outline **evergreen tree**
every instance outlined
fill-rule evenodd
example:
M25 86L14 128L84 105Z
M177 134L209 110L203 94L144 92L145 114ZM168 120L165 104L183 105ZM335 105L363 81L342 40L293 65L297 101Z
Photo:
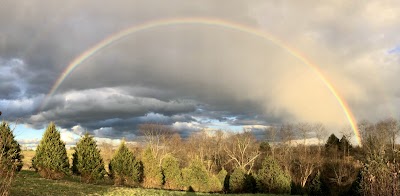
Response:
M346 155L349 156L349 153L352 148L352 146L349 141L346 137L346 136L343 135L339 142L339 149L346 157Z
M21 155L21 151L19 143L15 140L13 133L9 126L6 122L2 122L0 125L0 166L4 169L9 169L13 168L17 171L20 171L23 165L22 160L23 156Z
M163 177L161 168L159 166L158 162L154 156L153 155L150 148L146 148L143 154L142 159L144 170L144 178L143 183L144 187L149 188L160 188L163 184Z
M183 181L180 168L179 167L179 163L177 159L175 157L171 156L168 156L164 158L162 164L162 170L164 177L164 188L169 189L171 189L180 190L183 184Z
M228 173L223 167L217 175L217 177L222 186L224 186L225 180L227 176Z
M55 124L52 121L48 126L39 145L37 146L36 153L32 160L32 165L39 173L43 177L51 179L59 179L69 172L69 163L67 154L65 146L65 143L61 140L59 131L56 128Z
M73 154L73 164L72 168L74 173L81 175L85 182L90 182L94 180L99 180L103 179L103 178L106 173L104 166L103 160L100 154L100 149L98 151L96 141L87 132L78 142L75 148L75 152Z
M340 142L338 138L333 134L331 134L327 141L325 145L325 153L327 157L336 158L337 158L339 150Z
M337 150L339 147L340 142L338 138L333 134L331 134L328 139L325 145L325 147L328 151L328 149L333 149Z
M270 193L275 193L279 194L284 193L290 193L291 191L291 180L290 176L285 173L274 158L270 157L266 157L263 162L262 164L262 168L258 171L256 178L257 178L257 186L259 191Z
M209 176L207 171L203 164L200 160L194 160L190 163L189 167L183 169L182 173L187 187L191 188L195 191L202 192L209 192L210 190L209 184L210 182Z
M231 192L236 193L240 193L244 191L245 185L245 181L246 175L245 171L241 168L236 168L231 175L229 181L229 187Z
M109 167L110 174L114 179L115 184L119 185L121 184L138 185L139 182L141 182L143 174L143 167L141 162L137 160L136 159L133 153L129 150L124 141L122 141L122 142L118 149L114 155L110 162Z
M309 182L307 187L308 191L308 195L316 195L314 196L324 195L321 188L322 187L322 183L320 177L321 173L318 171L315 175L313 179Z

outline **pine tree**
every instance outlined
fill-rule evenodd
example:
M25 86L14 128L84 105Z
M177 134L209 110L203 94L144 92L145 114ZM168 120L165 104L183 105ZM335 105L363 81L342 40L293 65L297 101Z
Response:
M180 190L183 184L183 181L180 168L179 169L179 164L178 160L174 157L170 155L164 158L162 164L162 170L164 177L164 182L165 180L164 187L164 188L169 189L171 189Z
M209 184L210 182L209 175L206 169L203 164L200 160L193 160L187 168L184 168L182 172L186 186L190 189L191 188L195 191L204 192L208 192L210 191Z
M236 168L231 175L229 181L229 187L231 192L236 193L240 193L244 191L245 181L246 174L244 170L241 168Z
M47 128L39 145L37 146L36 153L32 160L32 165L39 173L43 177L51 179L59 179L69 172L69 163L67 154L65 144L62 140L61 142L60 133L56 128L56 126L52 121Z
M119 185L121 184L125 184L137 186L141 182L143 174L143 167L141 162L137 160L132 152L128 148L125 144L125 141L122 142L118 149L111 160L109 165L109 169L111 176L114 180L115 184Z
M0 125L0 166L4 169L9 169L13 168L17 171L20 171L22 167L22 160L23 156L21 155L21 151L19 143L15 140L13 133L9 126L6 122L2 122Z
M144 178L143 183L144 187L149 188L160 188L163 184L163 178L162 171L157 162L155 157L153 155L150 148L146 148L142 156L142 160L144 169Z
M103 160L100 154L100 150L98 150L96 142L87 132L78 142L75 148L75 151L73 155L73 164L72 168L74 173L79 175L83 178L85 182L91 182L94 180L99 180L103 179L103 178L106 173L104 166Z
M258 190L263 192L270 193L279 193L277 194L286 193L290 193L291 189L291 180L289 175L287 175L279 165L275 159L271 157L266 157L262 163L262 167L258 171L256 178Z
M228 172L223 168L222 168L217 175L217 177L222 186L224 186L225 180L227 176Z

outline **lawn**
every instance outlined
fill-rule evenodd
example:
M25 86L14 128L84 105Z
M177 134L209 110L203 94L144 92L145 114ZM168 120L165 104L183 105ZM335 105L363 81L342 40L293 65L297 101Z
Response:
M216 194L198 193L179 191L170 191L164 190L148 189L124 187L119 187L111 185L107 182L105 182L102 184L89 184L81 183L78 177L68 177L62 180L50 180L42 178L35 172L33 171L22 170L18 175L14 183L11 191L11 195L35 196L50 195L60 196L64 195L67 196L71 195L75 196L82 195L104 195L115 196L122 195L120 196L133 195L162 195L166 196L181 195L194 195L198 196L207 195L222 195L220 194ZM243 196L247 195L258 196L264 195L266 196L269 194L240 194ZM225 194L223 195L231 196L236 194Z

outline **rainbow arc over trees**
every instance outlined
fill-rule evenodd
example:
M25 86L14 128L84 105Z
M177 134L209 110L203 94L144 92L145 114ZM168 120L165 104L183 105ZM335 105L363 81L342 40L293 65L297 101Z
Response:
M307 57L291 47L281 40L266 32L256 28L238 23L216 18L208 18L200 17L202 18L195 17L197 18L170 18L150 21L137 25L128 28L115 33L107 37L82 53L72 60L60 75L43 101L39 109L40 112L46 105L49 99L57 90L66 78L79 66L84 62L97 53L115 42L123 39L135 33L153 28L176 25L201 25L214 26L238 31L262 38L274 44L288 52L292 56L300 60L303 64L308 66L328 89L335 98L342 109L355 135L358 145L361 145L361 137L357 127L356 120L347 103L340 95L334 86L327 78L319 68L319 67L310 61Z

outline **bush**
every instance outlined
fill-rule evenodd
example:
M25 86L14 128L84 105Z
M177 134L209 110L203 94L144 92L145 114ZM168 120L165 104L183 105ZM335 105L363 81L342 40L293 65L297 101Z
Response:
M141 182L143 175L143 167L141 162L136 160L135 156L133 154L128 148L125 144L124 140L119 147L115 154L111 160L109 166L110 176L113 178L116 185L121 185L125 184L132 185L137 185Z
M12 167L16 169L16 171L20 171L23 165L22 160L23 156L21 155L21 151L19 143L15 140L13 133L9 126L6 122L2 122L0 125L0 165L3 167Z
M163 184L163 177L162 172L157 160L156 159L153 155L150 148L146 148L143 154L142 159L144 170L144 175L143 186L147 188L161 188Z
M290 193L291 191L291 180L290 176L285 173L279 165L276 160L271 157L266 157L262 163L262 167L258 172L256 177L257 187L259 191L269 193L274 193L278 194L285 193Z
M378 156L368 158L361 171L361 180L360 184L362 193L362 195L400 195L400 185L399 180L398 173L400 169L400 164L395 162L389 162Z
M9 126L5 121L0 124L0 195L9 195L9 190L15 177L16 172L21 170L22 164L22 160L21 162L22 157L20 147L18 143L14 138L13 132L11 130Z
M106 172L104 166L103 160L100 154L100 150L97 149L97 145L95 140L89 134L85 134L78 142L75 148L75 151L73 155L73 164L72 169L74 173L81 176L85 182L91 182L94 180L99 180L103 179Z
M217 175L217 177L222 186L224 186L225 180L227 177L228 172L223 168L222 168Z
M206 192L221 192L223 189L223 185L218 178L218 176L212 175L210 176L208 181L209 181L208 191Z
M171 156L168 156L164 158L162 164L162 172L164 176L164 188L169 189L181 190L181 188L183 185L183 181L180 168L179 167L179 163L177 159L175 157Z
M206 169L200 160L195 160L190 163L189 167L183 169L182 173L186 186L190 189L191 187L194 191L199 192L208 192L210 191L209 186L209 178L208 173Z
M229 183L229 187L231 192L238 193L240 193L244 191L245 181L246 175L245 171L241 168L236 168L230 176Z
M67 154L65 146L65 143L61 141L59 132L56 128L54 122L50 123L45 132L41 141L37 147L35 155L32 160L32 165L39 173L42 177L52 179L60 179L64 177L69 171L69 163Z

